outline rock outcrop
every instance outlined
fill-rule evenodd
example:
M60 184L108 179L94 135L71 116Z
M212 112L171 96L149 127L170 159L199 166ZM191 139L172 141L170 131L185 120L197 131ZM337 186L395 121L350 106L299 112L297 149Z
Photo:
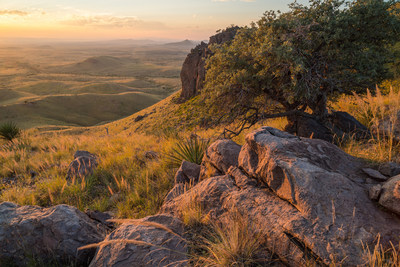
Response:
M204 179L213 176L217 176L226 173L230 166L238 166L238 159L241 147L241 146L232 141L233 140L223 139L224 140L219 140L210 145L206 151L202 161L200 175L200 179Z
M208 44L203 42L195 47L191 51L186 58L182 66L180 77L181 77L182 87L181 99L185 101L196 95L203 87L203 85L205 78L205 58L211 55L209 48L210 45L215 44L221 44L232 40L236 34L239 27L231 27L211 37Z
M119 227L107 237L97 250L96 255L90 265L91 267L106 266L112 266L116 267L129 266L186 266L188 262L186 241L182 238L184 229L181 221L171 215L159 214L160 215L151 216L138 220L134 220L128 221Z
M380 205L381 205L391 211L396 213L400 215L400 175L391 178L381 186L381 191L378 193L376 193L380 195L375 199L378 199Z
M266 236L265 246L275 253L282 262L291 266L300 266L306 261L313 261L320 265L328 265L333 262L348 266L362 265L366 262L364 246L373 247L379 234L383 246L389 246L389 241L397 245L400 237L400 219L394 214L379 208L376 202L369 199L369 190L379 182L369 183L370 178L361 170L366 167L362 161L347 154L334 145L323 140L302 138L268 127L264 127L247 135L246 142L240 151L237 167L232 166L221 175L205 179L189 190L166 200L162 207L162 212L181 216L182 203L189 201L199 201L205 214L209 214L214 220L223 223L219 218L225 217L233 208L237 210L261 232Z
M68 168L67 177L66 179L70 181L71 180L75 178L80 178L80 179L88 175L92 174L97 167L98 163L96 155L89 153L91 152L85 151L83 151L77 150L74 155L74 159L70 164Z
M175 176L175 184L181 183L185 184L186 183L193 185L197 183L199 179L200 171L200 166L197 164L183 160L183 161Z
M45 264L54 264L69 263L73 262L79 265L85 265L89 264L95 253L95 249L83 250L78 250L79 247L93 243L99 242L103 240L106 234L104 226L93 221L86 215L74 207L64 205L60 205L49 208L43 208L36 206L22 206L9 202L4 202L0 204L0 265L2 266L11 263L17 266L26 266L30 259L37 258Z
M328 115L325 121L321 121L316 118L306 114L302 115L293 115L288 117L288 123L284 130L295 135L302 137L325 140L332 143L336 142L335 138L343 138L349 135L357 139L364 139L371 136L369 130L352 116L346 112L335 111Z

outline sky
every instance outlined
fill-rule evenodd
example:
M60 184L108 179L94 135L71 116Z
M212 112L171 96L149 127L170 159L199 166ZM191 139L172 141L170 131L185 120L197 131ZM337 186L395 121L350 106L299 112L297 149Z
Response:
M288 10L287 5L293 0L0 0L0 38L49 38L76 39L100 39L104 40L117 39L136 39L205 40L219 29L223 29L233 24L243 26L259 19L266 10L279 10L284 11Z

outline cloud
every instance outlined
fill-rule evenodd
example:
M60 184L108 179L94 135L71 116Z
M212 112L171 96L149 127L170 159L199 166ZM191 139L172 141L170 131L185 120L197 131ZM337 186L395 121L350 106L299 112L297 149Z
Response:
M121 17L108 15L81 16L74 15L69 19L60 22L63 24L75 26L88 26L102 28L134 28L149 29L153 29L158 28L156 29L166 28L165 24L160 22L152 21L145 21L141 20L134 16L125 17Z
M16 10L0 10L0 16L3 15L7 15L22 16L26 16L30 13L24 11Z

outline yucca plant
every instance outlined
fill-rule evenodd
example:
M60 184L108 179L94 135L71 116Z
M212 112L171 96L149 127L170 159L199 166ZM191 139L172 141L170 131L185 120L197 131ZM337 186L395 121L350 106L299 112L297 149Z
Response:
M0 138L11 142L20 135L21 131L21 129L13 122L7 122L0 125Z
M195 137L187 138L183 139L177 142L166 155L167 162L175 167L179 167L183 160L198 164L201 164L202 159L205 152L211 140L207 139L203 139L197 136L193 136Z

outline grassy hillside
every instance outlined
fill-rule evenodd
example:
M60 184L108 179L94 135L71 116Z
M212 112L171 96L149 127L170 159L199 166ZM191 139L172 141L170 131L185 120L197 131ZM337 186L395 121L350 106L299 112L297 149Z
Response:
M51 125L89 126L116 120L134 113L146 107L150 106L180 89L180 80L179 75L182 62L193 44L189 42L162 45L158 44L140 45L127 42L113 42L109 43L68 44L64 43L45 45L21 45L10 47L0 47L0 59L3 63L0 67L0 123L15 121L20 127L27 128L38 126Z

